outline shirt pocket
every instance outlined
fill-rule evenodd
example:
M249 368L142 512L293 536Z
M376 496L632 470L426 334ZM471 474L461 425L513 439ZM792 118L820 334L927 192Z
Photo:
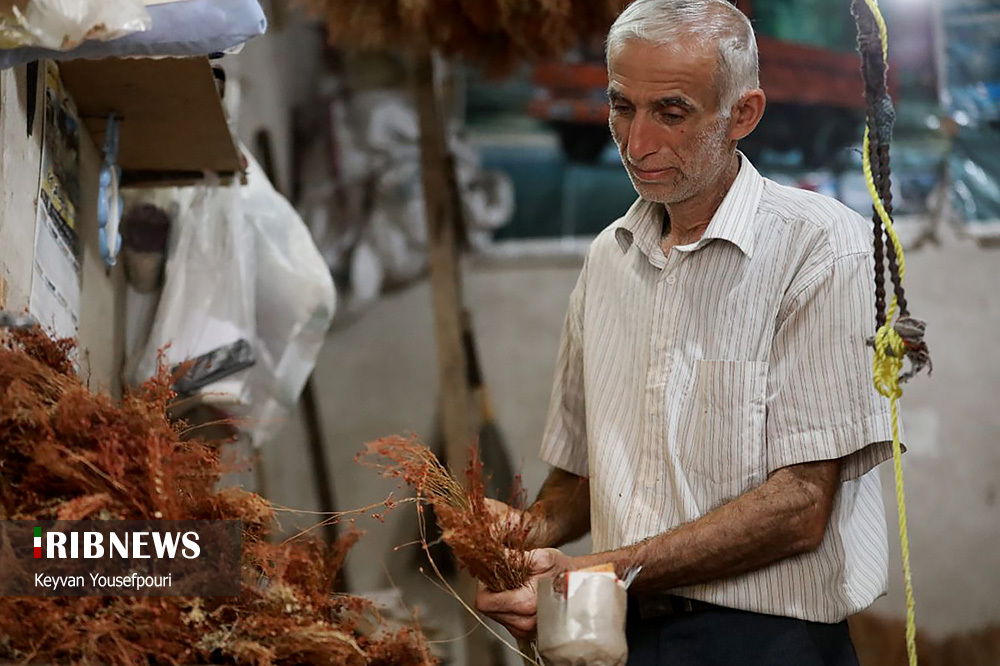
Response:
M709 511L763 483L766 476L766 448L765 444L767 361L696 360L692 401L693 435L685 462L690 487L702 512Z

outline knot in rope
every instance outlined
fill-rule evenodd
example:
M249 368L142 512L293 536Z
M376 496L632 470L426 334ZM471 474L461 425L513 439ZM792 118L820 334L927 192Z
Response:
M910 316L900 317L891 327L888 322L879 329L874 337L867 340L867 344L875 349L873 368L876 387L882 395L889 398L902 396L902 390L900 385L926 368L930 374L933 368L928 347L924 339L926 323ZM910 370L901 374L904 358L910 360Z
M902 394L902 390L898 383L905 353L905 344L902 337L888 321L877 331L873 341L875 352L873 363L873 372L876 389L884 396L891 399L898 399Z

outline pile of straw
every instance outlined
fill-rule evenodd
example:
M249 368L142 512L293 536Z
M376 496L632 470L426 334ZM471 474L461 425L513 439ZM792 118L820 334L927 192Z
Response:
M0 604L0 659L24 663L177 664L218 663L262 665L310 663L343 666L433 666L424 638L417 625L395 632L365 633L375 609L361 597L332 594L335 578L358 534L349 531L332 547L303 539L277 544L266 541L274 525L274 509L258 495L235 488L216 490L222 469L216 448L197 440L184 441L185 425L170 422L165 413L173 397L165 371L119 403L87 389L73 373L70 341L55 342L38 330L0 333L0 520L91 519L242 520L242 572L241 596L233 598L131 597L11 598Z

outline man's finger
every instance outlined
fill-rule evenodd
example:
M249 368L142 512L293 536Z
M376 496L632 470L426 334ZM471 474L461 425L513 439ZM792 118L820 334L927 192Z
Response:
M529 631L533 631L536 624L537 620L535 615L524 615L508 613L502 613L498 614L492 614L488 616L505 627L519 629Z
M534 617L527 618L519 616L505 618L493 618L511 633L515 638L522 639L533 639L537 633L537 623Z
M561 573L569 567L569 558L563 555L559 550L551 548L542 548L532 550L528 552L528 563L531 568L531 576L537 576Z
M534 615L536 608L536 595L534 590L525 587L510 591L497 593L491 593L487 591L482 591L477 594L476 605L480 611L488 614L499 613L512 613L524 615Z
M511 507L503 502L490 498L485 498L486 507L490 514L496 519L502 519L511 511Z
M508 628L508 630L515 639L520 640L529 640L534 639L537 633L537 627L533 625L530 629Z

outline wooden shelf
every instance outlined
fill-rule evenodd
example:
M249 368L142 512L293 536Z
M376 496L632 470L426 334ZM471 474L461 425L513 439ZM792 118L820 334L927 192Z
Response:
M120 119L119 160L123 173L122 186L145 186L190 184L202 181L207 170L227 180L244 170L243 159L230 130L212 70L207 57L191 58L112 58L100 60L74 60L59 63L63 83L75 102L81 118L99 151L103 145L106 120L112 112Z

